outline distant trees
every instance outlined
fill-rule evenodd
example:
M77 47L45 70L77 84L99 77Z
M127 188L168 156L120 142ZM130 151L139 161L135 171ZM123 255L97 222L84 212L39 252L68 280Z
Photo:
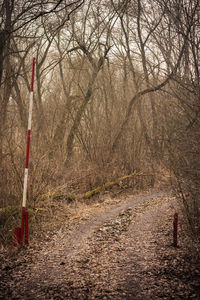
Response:
M74 174L76 170L95 168L101 169L102 178L143 169L156 173L158 168L173 168L176 175L188 182L193 179L186 176L186 170L195 164L188 150L190 143L194 144L196 160L198 156L198 133L200 80L199 71L199 0L188 0L186 5L184 0L163 1L159 0L93 1L42 1L36 0L31 2L10 0L1 2L0 12L1 18L0 33L0 165L2 174L7 174L2 180L0 189L5 193L19 195L23 179L22 168L24 157L24 142L27 123L28 95L30 87L30 67L32 55L36 57L36 73L33 120L32 151L30 167L32 176L29 189L30 197L34 198L43 190L53 188ZM104 180L97 174L93 178L94 182ZM188 154L188 159L181 159ZM187 142L183 139L187 134ZM187 164L186 169L181 168Z
M36 43L36 39L41 38L41 24L44 17L48 17L55 16L57 13L62 14L62 27L68 19L70 14L81 6L84 2L84 0L68 1L62 0L50 3L47 1L41 1L37 0L29 2L22 0L18 1L12 0L2 0L0 4L0 19L1 17L0 27L0 104L0 166L2 159L2 147L4 131L6 120L7 108L13 86L15 84L15 91L19 94L19 90L16 81L19 77L26 57L32 46ZM54 21L54 25L52 29L56 31L57 25ZM14 70L13 66L18 60L19 62ZM22 118L22 107L20 107L21 116ZM28 45L23 48L22 44Z

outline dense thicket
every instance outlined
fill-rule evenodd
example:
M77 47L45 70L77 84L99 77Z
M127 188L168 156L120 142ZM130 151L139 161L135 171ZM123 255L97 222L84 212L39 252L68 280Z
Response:
M61 187L67 190L86 190L119 175L127 174L135 170L153 174L155 178L161 170L166 174L172 171L183 194L183 199L193 230L198 229L200 209L198 192L199 188L199 121L200 103L199 48L200 42L199 27L199 0L175 0L79 1L31 1L1 1L0 12L1 17L0 34L0 193L0 203L1 207L18 203L22 193L28 108L32 57L36 57L33 123L31 141L30 174L28 191L30 200L34 200L43 193ZM185 191L190 193L190 198L185 198Z

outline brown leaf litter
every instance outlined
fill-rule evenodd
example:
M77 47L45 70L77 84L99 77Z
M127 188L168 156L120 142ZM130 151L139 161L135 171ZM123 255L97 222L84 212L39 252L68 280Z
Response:
M13 260L6 261L1 265L0 285L0 299L145 299L200 299L200 266L195 260L195 256L190 252L187 243L187 238L181 226L179 233L179 248L172 247L172 228L173 214L177 205L176 198L169 192L165 191L160 193L150 193L146 195L129 196L126 201L121 201L114 206L98 212L75 225L69 230L66 222L52 239L43 244L40 249L29 248L20 252ZM179 224L183 224L183 218Z

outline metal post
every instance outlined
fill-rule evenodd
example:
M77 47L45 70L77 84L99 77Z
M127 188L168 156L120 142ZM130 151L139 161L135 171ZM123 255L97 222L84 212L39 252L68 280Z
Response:
M19 227L15 227L14 232L14 240L13 244L14 246L18 246L20 244L21 238L21 228Z
M25 244L28 244L29 236L29 229L28 218L29 214L27 210L25 213Z
M177 247L178 241L178 213L176 213L174 214L173 227L173 246L176 247Z
M24 233L25 231L25 243L28 244L28 212L26 211L27 193L28 174L29 158L30 148L31 128L32 118L33 100L34 80L35 62L35 58L33 58L32 63L32 68L31 87L30 91L29 110L28 123L27 138L26 157L25 166L24 177L23 198L22 204L21 219L21 226L20 230L16 228L19 228L17 227L15 228L15 232L14 245L18 244L19 242L22 246L23 245ZM18 241L18 235L20 236Z
M24 184L23 197L22 208L26 208L27 192L28 172L29 161L30 145L31 129L32 115L33 101L33 97L34 79L35 62L35 58L33 58L32 67L32 74L31 87L30 94L29 111L28 123L27 140L26 158L24 177Z

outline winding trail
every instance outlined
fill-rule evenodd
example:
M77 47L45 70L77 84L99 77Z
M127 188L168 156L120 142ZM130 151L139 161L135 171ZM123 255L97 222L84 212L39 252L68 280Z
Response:
M46 242L40 250L29 249L24 259L9 270L3 269L1 277L0 299L145 299L198 299L186 279L178 278L176 273L167 272L175 265L181 265L181 261L177 261L177 251L181 256L183 248L175 249L171 246L171 235L172 219L174 211L175 199L169 190L165 190L144 195L129 196L126 202L121 203L78 224L71 230L66 230L65 223L51 241Z

